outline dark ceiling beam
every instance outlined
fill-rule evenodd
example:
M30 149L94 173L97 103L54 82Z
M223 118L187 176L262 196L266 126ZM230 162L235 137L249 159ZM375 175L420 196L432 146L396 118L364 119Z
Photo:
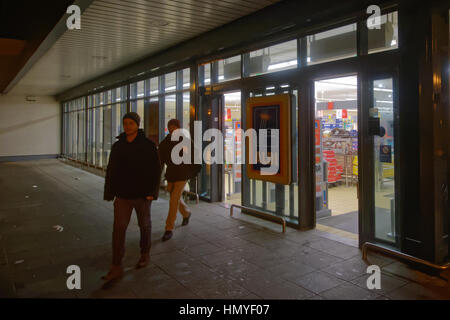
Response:
M68 0L64 2L60 1L57 8L51 8L49 4L45 5L45 1L37 3L43 7L41 12L31 12L32 16L20 16L20 12L15 18L20 20L24 23L33 24L39 26L39 30L34 34L30 35L30 39L22 39L25 45L20 54L15 56L10 56L0 55L0 68L3 69L3 73L0 77L0 93L5 94L9 92L22 78L31 68L54 44L59 38L67 30L66 23L68 16L66 13L67 7L72 4L78 5L82 13L94 0ZM19 9L23 12L31 9L24 5ZM14 34L15 30L8 30L10 34ZM26 32L19 30L18 33L23 33L26 37Z
M248 43L257 42L274 35L286 33L295 28L305 28L359 11L364 11L371 4L383 4L393 2L385 0L350 0L346 1L324 0L308 0L304 1L294 0L287 0L275 4L189 40L181 43L161 52L154 54L139 61L111 72L56 95L56 99L60 101L68 100L88 93L97 88L112 86L123 82L145 72L149 73L152 69L172 65L206 56L231 50L235 48L241 48Z

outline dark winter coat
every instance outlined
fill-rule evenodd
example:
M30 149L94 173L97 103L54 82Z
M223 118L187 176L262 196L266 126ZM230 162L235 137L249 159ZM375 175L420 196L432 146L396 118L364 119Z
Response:
M151 195L155 200L158 198L161 172L161 165L157 149L155 143L145 137L143 130L139 129L137 136L132 142L128 142L124 132L116 138L120 139L113 144L108 164L105 181L104 195L104 199L109 201L114 199L114 197L129 199L144 198Z
M159 145L159 155L163 166L165 163L167 167L166 170L165 177L168 182L185 181L194 178L198 174L201 169L201 164L194 164L193 157L192 154L191 160L191 164L187 164L183 163L177 165L172 162L171 157L172 150L180 141L171 141L171 133L164 138ZM191 150L194 150L192 142L191 143ZM179 154L182 156L182 153Z

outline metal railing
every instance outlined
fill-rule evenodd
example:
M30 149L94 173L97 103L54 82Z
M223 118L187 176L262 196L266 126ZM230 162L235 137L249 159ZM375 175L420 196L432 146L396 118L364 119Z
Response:
M375 244L373 243L367 242L362 245L362 256L363 260L367 261L367 253L369 250L373 251L377 251L386 254L403 259L427 266L441 271L446 271L447 275L447 280L450 287L450 262L442 265L438 265L422 259L412 256L384 246Z
M239 205L233 204L232 204L230 208L230 216L233 216L233 208L237 208L241 209L241 213L247 213L244 211L250 212L254 214L258 217L263 218L263 219L275 222L279 222L282 226L283 233L285 233L286 229L286 222L284 218L282 217L276 216L251 208Z

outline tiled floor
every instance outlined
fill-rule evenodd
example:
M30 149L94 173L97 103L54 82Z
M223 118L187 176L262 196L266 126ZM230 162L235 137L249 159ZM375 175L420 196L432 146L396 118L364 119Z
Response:
M284 235L279 225L237 213L231 218L227 209L215 204L190 204L194 214L188 226L180 227L181 215L178 218L174 236L169 242L161 242L168 205L165 195L152 204L152 240L151 263L147 268L136 270L133 267L139 257L139 229L134 215L127 232L127 249L124 263L126 270L124 277L117 283L106 284L99 278L107 272L111 258L111 235L113 219L112 203L102 201L104 179L56 160L0 164L0 278L0 297L123 298L209 299L214 298L243 299L450 299L450 291L445 281L413 270L398 262L378 256L369 256L370 261L382 267L381 290L367 290L366 264L361 260L361 252L351 240L319 230L301 232L289 227ZM70 265L77 265L81 268L82 290L68 290L66 284L67 277L66 268ZM60 233L55 226L63 226Z

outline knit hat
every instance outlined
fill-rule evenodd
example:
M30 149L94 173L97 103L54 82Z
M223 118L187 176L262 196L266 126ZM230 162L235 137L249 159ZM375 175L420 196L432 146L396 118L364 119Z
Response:
M135 112L130 112L126 113L123 117L123 120L128 118L129 119L130 119L136 122L138 127L140 126L140 116Z

